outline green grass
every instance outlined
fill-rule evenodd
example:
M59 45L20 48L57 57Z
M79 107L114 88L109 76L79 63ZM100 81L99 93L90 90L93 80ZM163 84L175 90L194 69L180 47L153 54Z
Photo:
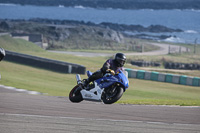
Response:
M14 39L9 36L0 36L0 47L1 47L7 50L19 52L31 51L36 52L43 52L46 51L42 49L38 46L30 42L26 41L22 39Z
M2 77L0 84L6 85L29 90L36 91L43 93L46 95L57 96L65 96L67 97L71 89L76 85L75 74L63 74L36 68L19 64L17 64L5 61L1 61L0 64L0 73ZM166 83L151 81L142 80L136 79L129 79L130 83L130 86L118 102L118 103L129 104L142 104L165 105L200 106L200 87L196 87L188 86ZM0 37L0 46L6 49L38 56L70 62L74 63L81 64L87 67L87 70L95 71L101 67L104 62L108 57L80 57L64 54L59 54L47 52L34 45L31 42L28 46L26 41L20 39L4 38ZM86 75L81 75L82 78L86 78ZM130 67L127 63L125 67Z
M158 82L154 81L150 81L135 79L129 79L130 81L130 87L127 91L128 93L125 92L124 95L119 102L120 103L126 103L141 104L168 105L188 105L199 106L200 104L200 87L185 86L181 85L166 83Z
M24 89L41 92L42 93L47 93L48 95L61 96L67 96L67 94L69 91L75 84L76 83L74 79L75 77L75 75L69 74L65 74L57 73L41 69L33 68L34 67L25 66L4 61L0 65L0 69L2 78L1 80L1 84L18 88Z
M0 63L0 70L2 78L0 84L9 86L13 86L17 88L27 89L28 90L41 92L47 95L56 96L65 96L67 97L70 91L76 84L75 75L73 74L63 74L45 70L22 65L4 61ZM196 106L200 106L200 87L196 87L179 85L167 83L156 82L136 79L129 79L130 83L130 87L126 91L122 97L117 103L132 104L143 104L164 105L181 105ZM82 79L86 77L85 75L81 75Z

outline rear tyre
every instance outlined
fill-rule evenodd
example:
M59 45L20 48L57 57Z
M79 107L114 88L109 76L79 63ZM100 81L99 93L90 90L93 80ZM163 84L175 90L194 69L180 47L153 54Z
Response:
M123 94L124 91L122 87L118 86L114 86L116 87L113 92L111 89L114 89L112 88L107 89L103 92L102 97L102 101L106 104L110 104L114 103L120 99Z
M80 94L81 89L78 85L76 86L70 91L69 96L69 100L72 102L78 103L82 101L83 99L81 93Z

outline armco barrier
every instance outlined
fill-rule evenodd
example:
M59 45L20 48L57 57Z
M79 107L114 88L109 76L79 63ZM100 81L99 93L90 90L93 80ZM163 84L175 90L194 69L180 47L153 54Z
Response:
M137 73L137 78L140 79L144 79L145 73L145 71L143 70L138 70Z
M48 59L34 56L24 54L8 51L6 51L6 55L4 59L8 61L17 63L27 65L34 67L36 67L53 71L63 73L72 73L85 74L86 68L84 66L76 64L69 63L55 60Z
M125 70L128 71L128 77L131 78L135 78L149 80L157 81L161 82L165 82L184 85L196 86L200 86L200 77L190 77L183 75L177 75L165 73L153 72L141 70L130 69L126 68Z
M146 80L150 80L151 78L151 72L147 71L146 70L144 79Z
M180 77L180 84L185 85L187 85L187 76L183 75L181 76Z
M171 74L166 74L165 81L165 82L172 83L173 75Z
M164 75L167 75L163 73L159 73L158 76L158 81L163 82L165 82L165 78L166 76Z
M198 77L194 77L193 80L193 86L200 86L200 78Z
M186 84L192 86L193 84L193 77L187 77L187 79Z
M180 80L180 75L173 75L172 78L172 83L179 84Z
M158 81L158 77L159 73L157 72L151 72L151 80L156 81Z
M137 74L137 70L131 69L126 68L126 70L128 73L128 77L131 78L136 78Z

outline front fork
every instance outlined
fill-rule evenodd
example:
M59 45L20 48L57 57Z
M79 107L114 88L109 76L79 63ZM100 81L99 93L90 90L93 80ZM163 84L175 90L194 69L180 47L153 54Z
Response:
M79 74L76 74L76 76L77 84L81 84L82 83L81 78Z

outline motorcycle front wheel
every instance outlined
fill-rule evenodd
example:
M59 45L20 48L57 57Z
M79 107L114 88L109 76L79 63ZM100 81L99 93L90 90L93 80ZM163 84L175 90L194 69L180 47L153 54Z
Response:
M106 104L111 104L119 100L123 94L124 91L122 87L118 86L115 86L115 88L109 88L104 91L102 95L102 101Z
M80 94L81 89L78 85L76 86L70 91L69 96L69 100L72 102L78 103L82 101L83 99L81 93Z

